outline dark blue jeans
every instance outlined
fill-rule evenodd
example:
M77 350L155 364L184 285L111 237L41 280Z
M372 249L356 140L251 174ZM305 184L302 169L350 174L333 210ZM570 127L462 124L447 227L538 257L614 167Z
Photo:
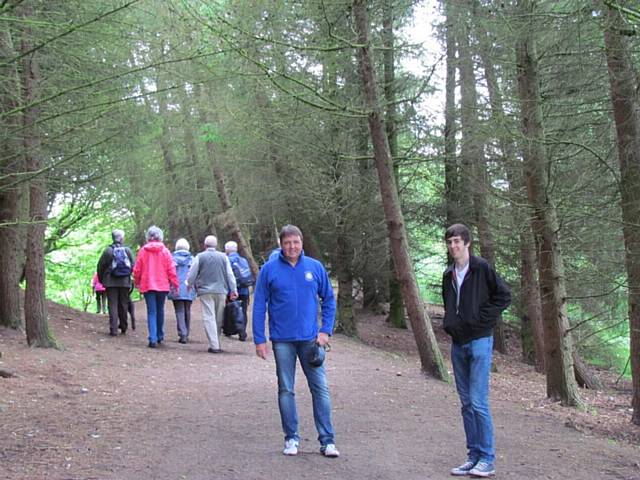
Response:
M456 385L462 406L461 410L466 438L469 459L475 461L483 460L493 464L495 460L495 450L493 424L489 404L489 377L492 361L493 336L489 336L474 340L463 345L452 344L451 356Z
M164 340L164 305L168 292L148 291L143 293L147 309L147 319L149 336L147 341L155 343L160 342Z
M299 359L304 374L305 374L312 398L314 420L321 446L335 443L334 434L331 418L331 403L324 365L317 367L310 366L308 362L311 354L310 350L315 345L315 340L310 341L284 342L273 342L273 350L276 363L276 370L278 381L278 399L282 425L286 440L293 439L299 440L298 419L295 398L295 381L296 359Z

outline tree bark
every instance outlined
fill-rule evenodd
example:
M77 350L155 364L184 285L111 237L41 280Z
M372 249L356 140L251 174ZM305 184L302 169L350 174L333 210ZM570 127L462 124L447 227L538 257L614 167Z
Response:
M464 221L460 209L460 189L458 166L456 150L456 108L455 99L457 62L456 57L456 39L455 29L456 23L453 11L452 0L444 0L446 23L445 37L446 45L446 68L445 91L445 101L444 150L444 189L446 217L446 226Z
M521 263L520 271L521 285L521 309L523 358L525 362L535 365L536 371L545 373L544 336L542 320L540 293L536 274L537 262L535 246L533 244L533 237L529 228L524 228L520 235Z
M22 185L15 183L16 179L15 174L24 171L23 158L17 136L19 124L19 115L5 116L3 133L0 139L0 150L2 154L2 161L0 165L0 249L3 253L0 257L0 325L16 329L22 325L19 284L22 272L21 260L24 249L24 238L22 234L21 217ZM4 79L0 86L0 109L2 113L13 110L19 103L20 82L15 63L0 67L0 78ZM0 58L10 58L16 54L10 31L3 27L0 30Z
M480 255L488 261L491 265L495 265L495 251L493 237L488 219L487 206L488 186L486 161L483 145L480 135L476 81L469 39L471 35L471 28L457 28L457 41L459 53L459 64L461 84L461 152L462 162L467 168L462 173L466 178L466 184L472 194L467 196L473 199L473 219L478 231L478 242L480 249ZM500 317L494 329L494 349L502 353L506 353L506 344L504 326ZM469 26L468 22L460 22L464 25Z
M414 269L408 251L408 243L393 172L388 143L379 106L376 83L369 43L368 34L369 29L366 8L366 0L354 0L353 8L359 47L358 52L360 71L368 112L368 121L378 175L382 201L388 228L391 247L403 296L416 341L423 371L427 372L439 379L448 379L448 375L417 285Z
M23 142L26 170L34 174L29 183L29 223L27 229L27 256L25 268L26 285L24 310L27 342L29 346L50 347L54 345L48 326L45 292L45 278L44 245L47 216L46 184L42 174L37 174L43 167L40 137L40 133L36 125L40 112L38 107L33 105L38 98L41 78L36 53L24 55L22 62L22 77L23 95L26 106L23 116ZM31 28L26 26L21 47L22 52L28 52L32 47ZM31 11L25 8L25 17L30 17Z
M257 278L259 271L259 267L253 256L249 243L245 239L244 235L237 220L231 204L226 186L226 180L224 172L218 158L214 142L208 139L205 143L212 174L221 209L221 213L219 217L225 231L238 244L238 251L240 255L246 258L252 271L254 278ZM200 117L205 123L209 123L208 115L201 104Z
M607 25L604 32L604 36L614 118L616 127L618 154L620 169L620 198L623 222L623 233L625 249L625 265L628 281L628 299L631 369L633 389L633 407L632 422L640 426L640 106L637 95L639 84L628 42L621 34L623 23L620 13L612 8L607 8ZM623 6L629 2L618 2Z
M563 260L561 255L558 238L558 227L555 208L547 194L547 179L545 173L548 161L543 130L537 69L537 55L532 31L534 24L529 20L525 25L516 46L517 76L518 90L521 106L521 115L523 136L525 177L529 201L532 207L532 226L539 255L538 267L545 338L545 361L548 397L561 401L564 405L575 406L581 403L574 375L572 359L573 351L566 308L566 297ZM531 18L535 10L534 2L527 0L518 0L525 18Z
M395 175L396 189L398 189L398 166L396 160L398 153L398 148L396 119L395 66L393 20L393 5L392 0L385 0L383 4L383 29L382 33L384 49L383 54L384 86L383 90L386 104L385 128L389 146L389 151ZM389 255L389 311L388 320L394 327L406 329L405 310L402 299L402 294L397 275L395 263L392 255Z

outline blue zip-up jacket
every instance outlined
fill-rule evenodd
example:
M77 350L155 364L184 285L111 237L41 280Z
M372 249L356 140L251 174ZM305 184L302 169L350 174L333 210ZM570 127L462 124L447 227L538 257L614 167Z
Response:
M193 301L195 298L195 291L193 288L189 289L185 283L188 273L193 261L193 257L187 250L177 250L173 252L173 261L176 268L176 271L179 282L179 289L177 292L172 288L169 293L168 297L172 300L189 300Z
M330 280L324 266L318 261L306 256L302 252L295 267L288 262L283 255L264 264L259 274L254 293L253 320L253 335L255 344L266 343L265 328L265 319L268 308L269 320L269 336L272 341L305 341L315 339L319 331L332 336L335 319L336 302ZM317 318L319 299L321 302L322 322L319 330Z

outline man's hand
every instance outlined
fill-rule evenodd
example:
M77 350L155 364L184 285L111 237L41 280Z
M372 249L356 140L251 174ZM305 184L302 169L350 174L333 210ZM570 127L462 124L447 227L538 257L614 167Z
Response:
M321 332L318 335L316 342L321 346L325 346L329 344L329 336L327 333Z
M231 292L229 295L230 300L232 301L237 299L238 297L238 293L236 292Z
M256 347L256 355L261 358L266 360L267 356L267 346L266 342L261 344L257 344Z

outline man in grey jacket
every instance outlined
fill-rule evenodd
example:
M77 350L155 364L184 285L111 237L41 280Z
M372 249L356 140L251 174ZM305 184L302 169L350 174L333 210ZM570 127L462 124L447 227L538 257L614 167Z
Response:
M217 243L217 238L210 234L204 240L205 250L196 256L187 276L187 285L191 288L195 288L196 293L201 302L203 314L203 321L209 344L208 353L221 353L220 340L220 335L223 321L225 301L228 294L233 301L238 296L235 278L228 258L224 253L216 251Z

